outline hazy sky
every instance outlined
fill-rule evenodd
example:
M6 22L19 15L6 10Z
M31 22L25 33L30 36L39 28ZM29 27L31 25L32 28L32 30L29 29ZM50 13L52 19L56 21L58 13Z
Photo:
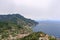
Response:
M0 14L7 14L18 13L26 17L26 18L30 18L36 20L60 20L60 0L0 0Z

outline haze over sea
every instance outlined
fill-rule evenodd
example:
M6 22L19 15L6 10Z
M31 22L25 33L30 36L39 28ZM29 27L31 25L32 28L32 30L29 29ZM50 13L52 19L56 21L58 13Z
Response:
M39 21L38 20L39 24L33 28L34 33L35 32L37 32L41 31L46 33L50 35L52 35L58 38L60 38L60 21Z

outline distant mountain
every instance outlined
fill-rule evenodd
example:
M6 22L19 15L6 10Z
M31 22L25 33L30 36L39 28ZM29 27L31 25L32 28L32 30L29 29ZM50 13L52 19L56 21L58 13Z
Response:
M38 24L38 23L33 20L29 19L26 18L21 15L17 14L13 14L11 15L0 15L0 21L2 22L6 21L4 22L12 22L17 24L20 25L26 26L26 25L30 26Z

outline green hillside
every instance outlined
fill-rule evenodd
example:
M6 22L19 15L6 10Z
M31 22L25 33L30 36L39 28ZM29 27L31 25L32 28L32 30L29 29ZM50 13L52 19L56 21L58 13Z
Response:
M38 23L33 20L25 18L22 16L18 14L13 14L11 15L0 15L0 40L8 40L8 39L11 34L13 38L14 37L18 34L24 34L31 33L32 32L31 27L37 25Z
M17 14L12 14L10 15L0 15L0 21L4 22L2 21L8 22L12 22L17 24L18 25L26 26L26 25L30 26L34 25L33 26L37 24L39 24L33 20L29 19L26 18L21 15Z

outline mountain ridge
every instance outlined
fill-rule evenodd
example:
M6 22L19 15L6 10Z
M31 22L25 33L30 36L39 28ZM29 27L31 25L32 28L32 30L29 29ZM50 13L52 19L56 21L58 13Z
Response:
M25 20L26 24L28 24L30 26L33 25L33 24L36 25L36 24L39 24L36 22L34 20L28 19L19 14L11 14L11 15L10 14L9 15L0 15L0 21L13 21L16 22L16 23L19 24L19 23L17 23L18 21L23 21L24 22ZM31 23L29 24L29 23ZM32 24L30 25L30 24Z

